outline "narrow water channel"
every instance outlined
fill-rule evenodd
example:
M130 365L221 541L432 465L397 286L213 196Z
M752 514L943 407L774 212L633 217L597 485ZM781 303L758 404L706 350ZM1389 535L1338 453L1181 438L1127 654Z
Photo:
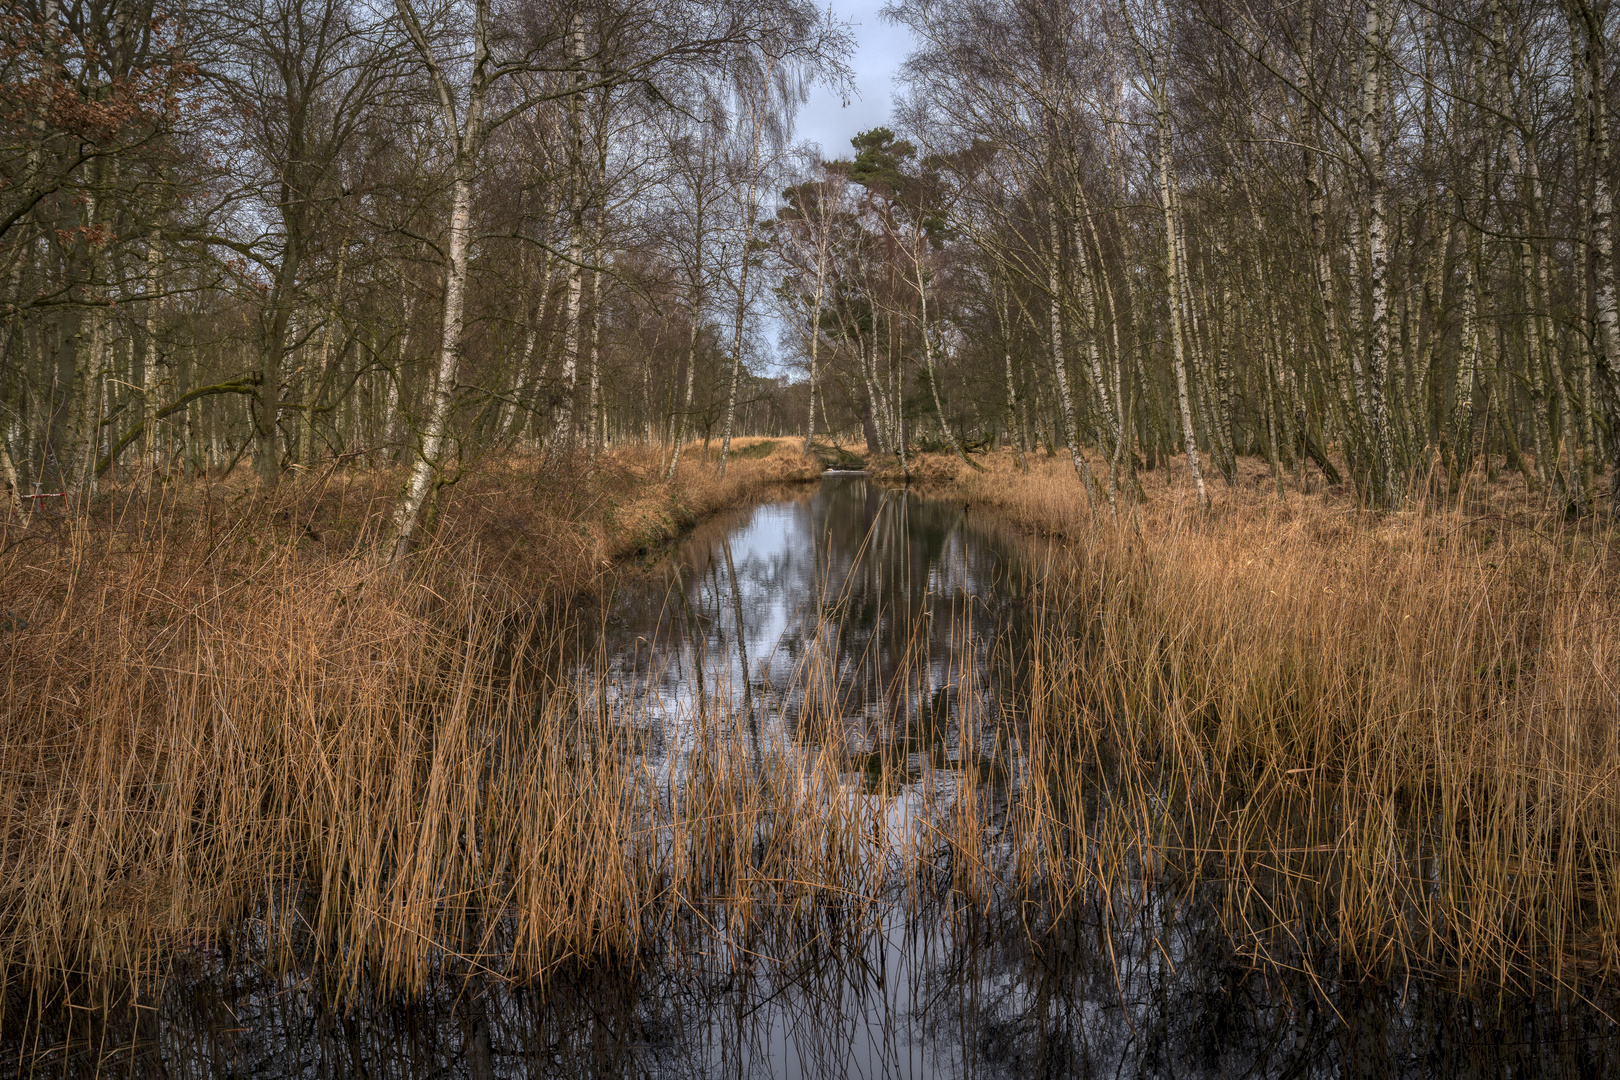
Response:
M930 766L945 772L982 764L994 757L997 730L1014 711L1020 641L1026 634L1028 593L1042 555L1032 542L964 504L887 489L861 476L828 475L815 489L706 522L667 557L621 574L601 610L600 656L580 665L582 675L605 688L616 714L630 716L652 733L650 744L678 754L683 730L709 712L727 714L756 757L790 752L827 735L825 720L836 717L835 735L873 764L892 760L914 781Z
M475 993L453 984L426 1000L334 1003L316 973L204 958L178 972L159 1001L93 1055L82 1048L48 1063L47 1071L175 1076L933 1077L1592 1076L1620 1074L1612 1007L1572 995L1469 997L1430 981L1380 982L1256 965L1233 952L1215 896L1195 882L1144 879L1126 890L1135 907L1091 901L1040 914L1014 894L949 889L956 852L912 865L875 903L802 912L779 934L704 919L624 962L566 964L540 985L488 980ZM1051 554L969 505L886 489L860 476L842 476L704 524L672 552L620 574L598 608L588 610L575 678L585 705L636 729L639 752L674 787L712 745L693 732L720 723L757 767L839 743L840 790L881 810L874 850L927 842L930 819L968 776L982 799L983 864L999 867L1001 824L1024 784L1023 672L1034 624L1033 586ZM27 1071L22 1047L5 1051L7 1071Z

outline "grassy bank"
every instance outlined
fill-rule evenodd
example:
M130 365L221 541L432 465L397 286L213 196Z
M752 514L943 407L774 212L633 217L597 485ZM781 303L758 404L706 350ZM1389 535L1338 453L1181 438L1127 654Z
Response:
M696 459L666 484L654 456L615 452L575 475L556 475L518 458L488 465L448 490L431 541L402 564L379 557L401 475L332 473L289 483L272 493L199 481L106 495L82 515L7 522L0 530L0 837L0 972L7 1001L122 1002L189 951L207 949L249 919L271 952L342 959L347 975L368 967L382 985L417 985L462 940L463 898L492 852L515 852L547 869L528 881L534 966L542 966L596 931L595 909L545 888L608 889L590 903L615 904L602 875L568 876L611 847L583 792L620 790L604 761L564 750L584 737L542 675L569 597L590 588L615 559L670 540L694 520L820 471L786 443L746 447L723 481ZM528 768L541 782L491 782ZM577 817L577 828L561 828L552 815ZM511 895L477 896L504 909Z
M651 962L699 939L743 964L795 954L931 890L973 909L1010 899L1035 938L1084 911L1102 912L1103 933L1201 898L1214 904L1233 947L1256 966L1347 976L1404 974L1485 986L1582 985L1620 965L1620 752L1616 743L1620 594L1609 535L1536 513L1521 499L1391 515L1365 515L1333 492L1278 498L1251 477L1200 517L1185 486L1156 475L1133 515L1093 523L1067 463L988 458L984 472L925 458L938 492L1060 538L1033 611L1036 639L1010 716L954 715L961 764L913 785L909 833L897 839L889 799L911 776L909 714L889 716L891 752L852 743L832 693L801 695L792 755L754 755L725 709L694 701L676 754L644 756L650 725L634 697L555 673L566 599L590 588L614 559L672 537L684 523L818 470L788 446L742 456L723 485L702 461L665 486L652 460L611 456L587 474L546 480L517 460L454 487L428 547L403 565L374 559L397 477L315 477L269 496L203 487L113 499L80 520L35 523L1 542L5 648L0 936L9 1022L47 1004L124 1003L225 949L251 947L254 960L315 972L336 991L412 992L453 979L530 979L581 961Z
M988 455L980 472L940 456L913 464L932 490L1064 540L1047 588L1047 633L1039 697L1046 737L1032 741L1040 780L1025 811L1042 877L1082 893L1099 887L1095 821L1083 824L1081 786L1111 786L1108 828L1139 838L1133 866L1219 884L1228 929L1244 953L1290 965L1324 957L1352 972L1441 974L1461 982L1514 985L1549 978L1568 985L1620 968L1620 564L1607 522L1565 521L1509 482L1474 492L1459 504L1372 515L1330 487L1279 498L1262 463L1245 462L1235 487L1213 480L1214 512L1200 517L1184 468L1143 477L1148 500L1113 520L1099 501L1096 525L1068 460L1033 457L1026 472L1008 455ZM1082 761L1110 763L1108 776L1084 779Z

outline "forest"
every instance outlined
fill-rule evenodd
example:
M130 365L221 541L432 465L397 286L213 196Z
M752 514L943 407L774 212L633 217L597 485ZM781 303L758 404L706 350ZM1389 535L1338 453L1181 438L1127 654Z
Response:
M1243 455L1263 457L1276 480L1314 470L1371 506L1405 506L1418 486L1454 492L1472 470L1517 472L1547 501L1588 513L1604 498L1617 403L1611 357L1618 355L1609 108L1615 89L1613 12L1588 0L1446 4L1064 3L904 0L884 10L919 41L897 87L896 128L866 131L828 157L792 141L794 115L812 85L846 86L853 29L808 4L365 6L333 0L213 4L51 2L16 6L4 21L0 247L4 268L3 468L15 505L90 497L109 480L251 470L260 485L328 463L411 466L397 524L406 538L428 494L494 452L536 450L549 467L629 441L661 445L670 470L688 439L728 446L734 435L855 435L870 453L904 456L909 445L964 454L993 445L1065 454L1100 503L1135 498L1139 471L1185 456L1200 494Z
M10 0L0 18L0 1071L77 1075L926 1075L1006 1076L1603 1075L1620 1073L1620 740L1620 498L1620 332L1614 244L1620 6L1601 0L890 0L880 16L909 39L887 118L833 147L805 142L814 110L859 86L864 27L814 0Z

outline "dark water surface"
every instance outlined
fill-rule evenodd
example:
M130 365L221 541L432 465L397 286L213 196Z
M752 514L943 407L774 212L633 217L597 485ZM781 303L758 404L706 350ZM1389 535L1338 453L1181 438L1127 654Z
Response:
M799 721L808 714L841 716L845 740L876 755L884 739L903 739L909 777L919 779L925 766L959 767L979 736L991 740L1015 694L1017 660L1032 579L1043 557L1024 537L961 504L886 489L862 477L831 474L814 489L704 523L672 554L644 570L622 573L600 616L601 663L586 672L594 680L604 665L615 707L673 739L706 700L743 718L740 734L757 754L784 753L814 737ZM962 732L963 716L979 721L974 731Z
M493 983L479 996L452 987L426 1000L340 1005L324 997L318 972L276 973L249 961L202 954L180 969L157 1005L120 1028L36 1024L36 1046L0 1050L5 1071L152 1076L982 1077L1067 1076L1620 1076L1613 1007L1569 997L1467 997L1429 982L1368 983L1241 962L1231 950L1215 905L1193 888L1143 886L1132 911L1081 902L1042 920L1014 900L925 887L897 888L892 903L859 913L834 905L740 941L720 927L630 963L560 971L542 987ZM989 783L987 859L993 857L997 816L1017 795L1021 667L1031 619L1030 584L1046 553L969 507L880 488L863 477L836 477L806 491L707 523L665 559L625 571L595 618L580 679L646 732L645 751L678 775L696 717L724 715L755 758L804 753L812 741L838 737L849 751L851 797L883 799L892 829L908 829L922 787L947 789L970 769ZM837 717L836 733L804 724L809 714ZM48 1047L73 1035L75 1050L53 1054Z

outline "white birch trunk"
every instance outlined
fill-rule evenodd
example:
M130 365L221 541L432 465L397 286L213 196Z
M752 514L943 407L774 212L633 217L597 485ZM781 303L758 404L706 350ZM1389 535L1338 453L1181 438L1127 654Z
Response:
M761 148L764 124L761 114L767 103L765 99L774 67L774 61L766 65L760 100L750 102L749 108L752 121L751 143L748 171L744 179L746 187L745 217L741 248L741 266L739 270L735 319L732 346L732 370L723 430L718 475L725 475L734 428L737 397L743 363L742 345L749 302L747 289L751 264L750 249L757 222Z
M600 318L601 277L600 270L592 270L592 309L589 324L590 350L589 405L590 412L588 456L593 459L600 450L602 433L599 414L600 388ZM599 248L594 255L596 265L600 265L601 252Z
M881 374L878 369L878 350L876 309L874 305L873 324L869 350L862 345L857 332L856 342L860 355L863 377L866 383L868 398L873 414L873 425L877 431L879 446L886 451L899 453L897 430L895 426L895 416L891 413L888 399L884 392Z
M464 117L458 121L457 96L448 82L408 0L395 0L396 11L400 14L437 91L446 134L453 149L453 178L444 299L438 362L422 434L422 442L395 517L395 556L407 554L423 508L440 473L459 367L470 242L472 177L485 136L483 109L488 88L490 55L488 49L489 0L476 0L473 28L473 46Z
M916 232L916 244L912 253L912 261L919 301L919 320L926 367L928 373L933 404L944 436L958 458L973 467L978 467L968 460L948 422L943 410L938 388L938 379L931 333L928 318L928 295L926 273L922 257L926 238L919 223Z
M565 326L560 383L561 404L553 435L553 442L548 452L550 456L564 456L571 451L573 439L573 401L577 383L578 362L582 339L581 324L583 281L580 229L577 223L571 232L565 311Z
M471 180L460 167L453 185L445 295L438 363L423 430L422 442L395 519L396 556L407 552L422 509L439 469L447 432L447 424L456 386L462 335L471 211Z
M1366 221L1371 306L1367 328L1367 396L1381 476L1380 484L1385 505L1399 505L1403 497L1395 460L1384 391L1388 362L1388 332L1389 326L1388 265L1383 174L1383 100L1379 80L1383 43L1380 0L1368 0L1364 44L1361 151L1368 178L1369 208Z
M69 489L76 492L82 485L93 498L97 490L97 465L102 401L107 373L107 339L105 310L97 305L89 311L90 330L87 351L81 369L83 373L75 436L71 441L72 451L76 458L71 469L64 469L64 479L68 481Z
M570 61L576 71L573 78L575 89L568 102L573 144L570 165L573 181L563 359L561 378L561 405L549 453L553 457L565 456L573 450L573 410L582 339L581 324L583 284L583 193L584 173L583 130L581 114L585 74L582 66L585 53L583 16L577 13L573 16L570 40Z
M10 439L0 434L0 478L8 487L10 509L26 523L30 516L31 506L23 499L22 481L10 450Z
M742 248L731 350L732 366L722 438L718 475L722 478L726 471L735 418L736 404L743 364L742 348L748 305L747 290L750 264L749 239L752 234L755 197L750 183L748 222L745 228Z
M642 408L643 412L642 439L643 445L650 446L653 438L653 426L650 387L654 350L648 350L645 354L642 369Z
M665 480L671 480L675 477L686 434L687 419L690 411L694 392L696 352L700 324L701 298L700 292L693 302L683 402L678 422L671 456L665 475Z
M159 468L160 450L156 414L158 408L157 385L159 380L157 356L157 332L160 310L156 295L160 288L161 246L160 234L154 230L148 243L145 288L146 296L144 329L145 333L145 347L142 358L142 399L144 420L142 465L143 481L148 487Z
M820 330L825 284L825 253L818 253L817 284L813 299L814 306L811 318L811 331L809 347L809 400L806 433L803 450L806 454L810 452L815 433L815 422Z
M1158 183L1166 234L1166 264L1170 278L1168 303L1170 312L1172 349L1183 438L1200 511L1208 511L1209 499L1202 475L1191 410L1181 304L1182 294L1177 222L1174 210L1169 103L1162 85L1156 89L1158 152Z
M1477 311L1477 271L1472 242L1465 237L1464 248L1465 278L1462 296L1462 340L1457 369L1453 401L1451 432L1453 477L1459 477L1469 468L1470 432L1473 408L1473 390L1477 372L1480 338Z
M1072 231L1076 257L1076 282L1081 303L1081 312L1086 322L1086 340L1090 377L1112 446L1104 448L1110 465L1106 492L1111 513L1117 514L1117 490L1119 450L1121 427L1103 370L1098 334L1101 323L1092 276L1092 265L1078 216ZM1077 178L1074 184L1079 195L1079 217L1089 217L1089 209Z
M1073 465L1085 491L1088 507L1095 521L1096 510L1093 500L1093 478L1089 464L1080 450L1074 409L1066 372L1064 336L1062 327L1059 276L1060 244L1055 201L1050 208L1048 217L1049 241L1048 283L1050 332L1055 375L1065 427L1065 437L1069 445Z
M1020 470L1028 471L1024 455L1024 433L1020 421L1011 347L1010 316L1006 285L1002 281L998 290L997 316L1002 342L1009 427L1012 433L1012 443Z

